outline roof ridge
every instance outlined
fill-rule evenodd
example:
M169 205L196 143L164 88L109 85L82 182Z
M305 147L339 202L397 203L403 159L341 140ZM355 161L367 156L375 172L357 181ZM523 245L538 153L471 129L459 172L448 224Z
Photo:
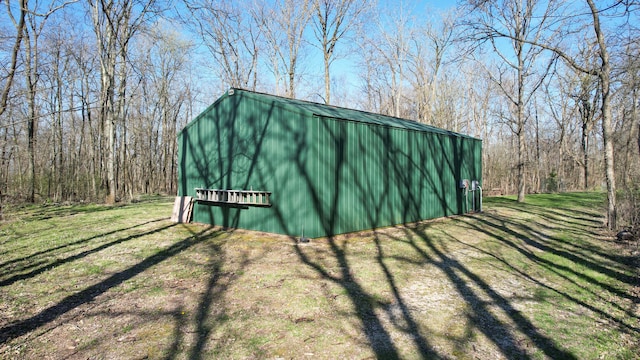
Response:
M316 115L324 117L377 125L388 126L408 130L413 130L430 131L448 135L468 138L479 139L473 136L454 131L441 128L414 120L357 109L328 104L324 104L307 100L293 98L289 98L284 96L266 93L235 87L231 87L227 93L232 96L235 90L250 94L274 98L283 103L297 103L314 107L318 107L321 111L323 107L328 110L331 109L338 112L344 111L362 114L367 120L348 117L342 117L314 111L314 109L304 109ZM380 117L384 119L374 119ZM386 119L388 121L380 121Z
M295 98L289 98L285 96L278 95L256 91L235 87L229 89L232 90L239 90L245 92L273 97L288 101L293 101L302 102L310 104L315 105L334 108L344 110L360 112L366 114L378 116L382 116L404 121L414 122L420 124L424 125L438 129L449 131L449 130L439 128L432 125L426 124L415 120L398 117L396 116L383 114L365 110L350 108L345 107L331 104L324 104L308 100Z

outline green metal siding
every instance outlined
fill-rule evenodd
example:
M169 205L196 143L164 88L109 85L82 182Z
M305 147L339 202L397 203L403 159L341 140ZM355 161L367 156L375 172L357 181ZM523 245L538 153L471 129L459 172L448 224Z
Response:
M239 190L248 189L272 191L272 207L241 209L195 204L194 221L298 236L318 237L386 226L463 213L466 205L458 183L463 179L481 179L481 144L480 140L398 119L236 90L234 95L225 95L190 123L179 135L179 195L195 195L195 187Z

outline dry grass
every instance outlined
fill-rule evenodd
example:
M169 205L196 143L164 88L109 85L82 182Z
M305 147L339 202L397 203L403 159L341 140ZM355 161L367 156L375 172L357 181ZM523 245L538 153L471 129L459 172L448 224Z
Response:
M141 203L117 207L89 205L15 208L7 210L7 221L0 225L0 359L115 359L284 358L288 359L439 358L487 359L504 358L638 358L640 338L637 244L617 244L601 228L600 194L532 195L524 206L504 197L489 200L484 213L311 241L306 245L284 236L169 223L171 207L170 199L150 199Z

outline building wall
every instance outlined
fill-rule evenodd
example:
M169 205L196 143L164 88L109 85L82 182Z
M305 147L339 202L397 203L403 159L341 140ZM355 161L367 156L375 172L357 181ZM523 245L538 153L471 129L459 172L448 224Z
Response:
M251 94L238 93L220 99L180 133L179 175L180 195L194 195L196 187L239 190L248 189L272 191L272 208L239 209L196 204L193 221L298 236L319 237L463 213L466 209L465 198L458 185L461 179L481 179L481 141L472 138L388 127L319 116Z

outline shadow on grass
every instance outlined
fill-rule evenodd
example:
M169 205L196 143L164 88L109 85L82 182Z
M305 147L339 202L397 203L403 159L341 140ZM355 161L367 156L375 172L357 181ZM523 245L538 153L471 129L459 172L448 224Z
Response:
M610 260L606 263L592 258L582 252L560 250L561 242L551 237L543 236L526 224L491 215L486 215L467 225L471 230L483 233L498 241L507 248L513 249L531 262L559 277L568 283L580 288L585 292L614 308L624 311L629 316L637 320L638 316L631 311L623 308L609 296L603 294L611 294L618 298L628 299L635 304L640 303L640 298L635 294L628 292L622 288L612 285L606 280L618 282L633 286L640 286L639 278L625 273L614 268L618 263ZM541 282L527 275L528 278L573 302L603 316L608 319L627 332L640 333L640 329L637 325L631 324L595 306ZM585 274L580 268L587 268L591 273L604 276L601 280L593 275ZM554 261L547 258L550 254L560 260ZM538 253L534 252L531 247L542 251ZM620 262L621 258L613 258ZM625 258L623 264L628 263Z
M0 281L0 287L8 286L19 280L24 280L35 276L66 263L76 260L118 244L144 236L159 232L173 226L169 225L119 239L96 247L62 259L51 261L47 258L55 256L54 252L61 250L68 250L73 247L86 244L94 240L154 223L167 220L168 219L156 219L125 228L115 230L100 234L36 252L27 256L6 261L0 264L0 270L2 270L3 276L11 276ZM18 263L25 263L20 266L14 265ZM26 273L21 273L30 269L34 269Z
M631 275L628 259L620 256L610 256L603 250L595 255L590 255L590 244L583 241L572 241L555 236L553 230L563 232L574 225L562 223L562 213L553 208L548 211L556 216L550 220L555 228L543 233L525 220L521 221L486 213L475 217L447 220L459 222L470 231L499 242L506 250L514 250L518 259L531 261L541 270L560 277L567 286L582 288L581 293L588 292L594 303L544 278L539 279L496 255L448 235L435 241L427 223L406 226L401 236L391 236L385 231L374 231L375 264L385 276L385 280L375 287L388 287L394 295L392 305L379 303L374 295L367 291L368 284L359 284L349 259L346 244L329 237L329 246L341 269L339 275L333 274L304 252L304 246L298 244L295 249L303 263L316 271L320 276L341 286L349 297L371 348L377 358L400 358L400 351L378 310L383 309L396 329L409 335L422 358L444 358L429 341L430 335L420 326L397 285L393 267L387 266L387 260L405 261L417 266L434 265L444 274L469 309L465 319L469 325L464 334L469 337L474 330L481 333L494 344L506 358L530 358L538 351L548 358L576 359L577 355L563 346L556 338L538 326L532 318L517 308L514 302L520 298L505 296L474 269L463 263L447 251L446 242L457 242L495 259L505 265L508 271L560 296L570 303L592 312L619 330L636 338L640 333L637 323L638 318L633 309L626 309L614 300L625 299L636 305L640 302L636 293L626 290L627 285L639 287L638 277ZM408 244L422 260L417 262L411 255L390 257L385 254L383 242L388 240ZM534 207L532 214L547 219L543 210ZM590 230L596 231L596 223L589 223L592 229L587 228L581 236L588 236ZM465 345L471 338L460 338L458 342Z
M32 221L39 221L81 214L90 214L110 211L116 209L122 209L133 204L120 203L113 205L96 204L92 203L87 203L85 204L62 205L58 204L41 204L43 205L30 204L17 207L11 210L12 216L18 216L23 221L29 222ZM26 210L26 214L21 213Z
M553 207L546 208L533 204L519 204L513 200L503 198L496 202L502 206L543 218L552 225L535 224L536 226L550 231L545 232L524 221L519 221L506 217L489 214L479 219L484 226L475 226L476 230L489 234L486 229L493 229L497 232L519 240L532 247L565 259L594 271L630 285L638 285L638 277L615 269L615 267L625 268L634 264L635 256L631 255L625 256L602 251L593 245L586 245L581 241L574 241L570 238L563 238L552 234L555 229L572 234L578 234L603 235L594 230L603 223L597 220L599 215L585 211L579 211L570 207L561 207L557 204ZM578 193L557 195L559 202L563 203L565 198L572 199L577 196L584 203L591 204ZM568 268L562 269L584 278L591 283L599 281ZM606 289L614 292L618 295L639 302L638 298L611 288ZM527 257L536 256L522 247L515 247L509 242L509 246L513 247ZM535 258L537 262L550 263L547 259ZM557 264L548 264L553 266L562 267ZM574 231L578 226L580 231ZM571 219L579 221L574 223Z
M47 324L52 322L61 316L82 305L94 301L96 297L119 285L150 268L206 240L214 238L220 235L221 231L212 231L208 228L184 239L124 270L116 273L101 281L63 299L57 303L24 320L16 321L6 325L0 329L0 345L35 330ZM166 229L177 224L171 224L160 229Z
M577 359L573 354L557 346L553 340L541 333L531 321L511 304L509 300L501 295L479 276L467 267L434 244L424 226L417 226L406 230L406 236L412 247L428 262L438 267L447 277L471 310L467 317L472 324L500 349L504 356L508 358L529 358L528 354L519 341L518 336L524 336L547 356L556 359ZM489 305L498 306L516 326L518 332L514 333L497 317L490 310ZM425 246L430 251L425 251L421 246ZM492 300L488 302L483 297L487 297Z
M451 237L450 240L460 243L494 259L504 265L510 272L523 278L564 298L569 301L585 308L607 319L613 323L617 324L617 327L626 329L626 332L639 332L638 327L629 324L623 320L599 308L595 305L586 302L552 284L548 284L541 280L534 277L530 274L522 270L495 254L460 240ZM628 316L638 318L632 311L628 311L609 299L604 298L599 294L591 292L593 296L599 298L599 300L606 303L610 306L626 312ZM550 270L554 273L573 285L580 286L576 282L569 279L556 270ZM494 238L503 242L513 242L495 233ZM469 229L483 232L485 231L474 225L468 225Z
M392 292L394 300L393 303L395 307L400 310L401 317L398 320L394 314L394 307L388 305L385 309L389 317L394 320L393 323L396 328L404 332L412 338L416 347L423 358L438 358L442 357L432 348L425 335L421 333L419 326L417 322L406 303L402 295L400 290L396 284L395 277L392 271L385 262L386 257L384 253L380 237L375 233L374 238L377 253L376 258L377 263L383 271L387 282Z
M368 293L361 284L357 282L353 275L353 272L347 257L346 249L341 246L332 236L328 240L330 248L337 261L340 268L340 275L332 275L321 263L316 262L306 254L302 246L296 243L295 250L300 259L303 263L316 271L321 277L334 283L344 289L352 304L357 317L361 323L362 329L368 341L370 347L374 352L377 358L386 359L399 359L400 357L398 350L389 333L385 328L381 320L375 312L375 308L380 305L372 294ZM425 339L417 331L415 334L423 355L430 354L432 358L437 357L435 352L431 349ZM293 241L297 241L294 237Z
M542 233L521 222L514 222L508 219L490 215L480 220L488 228L492 228L501 233L507 234L508 237L521 243L520 247L509 241L505 241L505 237L493 235L508 246L513 248L529 259L548 268L552 268L579 278L587 282L598 286L621 297L638 302L638 298L599 280L592 276L580 272L569 266L560 264L544 258L526 249L524 245L540 250L545 254L551 254L579 266L583 266L598 274L614 279L629 285L637 285L637 277L612 268L597 261L588 255L581 252L564 250L561 246L566 245L565 241ZM479 229L484 228L480 225Z
M191 348L188 353L189 359L194 360L202 359L209 341L211 335L215 328L225 322L228 318L224 304L221 300L223 295L227 290L232 280L236 277L235 273L242 273L250 262L245 252L239 262L234 264L235 268L234 272L230 273L226 273L222 272L222 266L225 261L223 249L217 244L210 244L209 249L210 257L215 259L209 264L210 274L206 288L198 302L198 306L195 318L195 331L197 335L197 339ZM172 359L180 354L177 339L166 359ZM214 349L220 348L221 344L213 344Z
M526 213L544 218L550 225L535 224L539 227L551 231L560 230L566 234L580 236L586 234L596 237L613 239L613 236L602 229L603 221L601 215L604 211L602 195L596 196L592 193L566 193L553 195L543 194L529 197L534 203L519 204L513 199L497 197L487 199L489 204L497 204L503 207ZM591 267L599 267L602 259L611 264L604 271L613 271L611 267L626 268L635 264L636 257L632 255L623 255L606 251L594 244L586 244L582 242L574 242L569 239L556 236L550 236L534 230L528 225L523 222L526 231L532 231L533 236L550 242L551 250L563 251L567 248L568 256L576 255L585 258L586 263ZM520 222L514 223L508 219L504 219L502 226L514 225L519 226ZM622 280L628 283L634 283L634 279L622 274ZM587 211L575 208L577 204L593 210ZM544 202L540 205L539 197L543 198ZM569 201L570 207L564 204ZM552 204L547 207L543 204ZM540 236L535 236L536 232Z
M330 234L327 238L330 249L340 268L340 273L334 276L322 263L315 260L304 251L304 246L299 244L295 237L291 237L297 256L302 263L317 272L319 276L341 287L350 300L369 347L378 359L401 359L400 352L391 335L376 311L381 308L389 314L393 311L387 304L381 304L374 295L366 290L365 286L356 280L352 266L348 259L348 254L345 243L340 244L332 234L337 234L342 221L339 204L346 195L344 190L337 185L326 202L323 198L323 192L314 182L314 175L309 172L305 165L307 159L303 156L306 145L303 137L298 137L297 149L294 161L304 183L308 187L313 211L319 216L324 233ZM417 323L404 303L395 283L393 275L382 260L384 254L380 253L379 262L383 269L408 328L402 330L411 337L422 358L438 358L442 357L432 347L425 336L419 331ZM336 171L330 174L332 184L339 184L343 172L356 171L346 160L346 142L345 135L326 127L325 132L331 135L332 147L336 150L335 167ZM380 209L383 209L384 197L380 196L376 207L368 216L369 223L380 216ZM281 225L289 233L295 233L277 206L274 210ZM362 200L368 195L361 189L367 185L356 182L356 194ZM383 162L384 169L389 171L391 161L387 156L387 161ZM385 135L383 130L381 136Z

